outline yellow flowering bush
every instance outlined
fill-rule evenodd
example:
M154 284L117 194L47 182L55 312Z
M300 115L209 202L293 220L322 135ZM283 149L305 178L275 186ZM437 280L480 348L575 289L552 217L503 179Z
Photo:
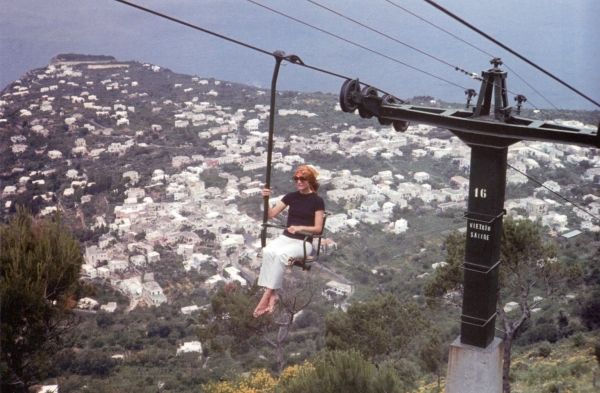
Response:
M269 393L273 392L275 387L277 383L276 379L272 376L264 369L260 369L252 372L248 377L239 382L240 393Z
M273 393L278 381L264 369L253 370L249 375L239 377L236 381L230 381L212 382L203 386L203 392L210 393Z
M278 383L284 384L288 381L293 379L305 373L309 372L314 371L314 367L310 362L306 362L296 365L290 366L284 369L279 378Z

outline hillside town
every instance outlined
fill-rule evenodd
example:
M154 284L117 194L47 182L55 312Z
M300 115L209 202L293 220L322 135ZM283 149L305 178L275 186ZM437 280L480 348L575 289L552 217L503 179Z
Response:
M104 232L96 241L85 244L82 276L89 280L104 280L130 299L129 310L140 305L157 306L170 300L154 277L153 268L160 264L165 248L176 253L184 271L202 271L210 266L217 271L202 284L209 290L221 282L254 283L260 264L261 191L267 159L266 147L269 106L263 103L269 91L252 87L244 90L246 107L234 107L223 103L220 97L233 95L231 83L197 77L166 78L173 98L158 98L143 82L164 72L159 66L111 60L55 61L9 86L0 96L1 153L15 164L4 168L0 185L1 208L8 214L20 196L29 193L41 203L40 215L49 215L68 204L77 210L104 197L92 193L94 183L88 176L85 164L120 160L138 149L160 150L163 136L179 132L192 132L205 148L193 154L193 146L169 150L169 163L159 166L146 165L145 172L123 165L115 175L126 187L115 204L110 206L110 213L81 218L87 228ZM347 168L333 168L316 162L326 202L342 208L329 212L323 248L335 249L337 234L350 234L364 223L401 237L411 234L413 224L404 213L418 206L435 214L466 210L469 182L470 148L455 136L431 137L434 127L413 123L405 133L398 133L389 126L356 126L340 121L311 128L311 134L288 132L274 135L273 170L291 176L295 165L308 161L311 154L346 158ZM539 220L553 236L575 236L582 231L600 232L589 213L557 197L570 185L547 179L528 196L507 199L505 206L508 215ZM558 170L568 165L581 166L581 183L595 183L600 177L600 157L591 149L568 145L522 142L510 148L508 161L516 170L508 170L507 185L516 187L530 181L524 174L537 169ZM454 165L456 174L441 182L432 180L434 174L404 166L368 173L351 163L357 159L392 161L402 158L404 162L441 161ZM313 121L323 114L306 109L300 100L277 111L278 118L298 122ZM600 215L600 196L586 193L577 203L594 215ZM341 297L351 295L352 283L330 280L326 287ZM216 169L224 187L209 185L203 175ZM89 299L80 307L115 311L115 303L99 305ZM45 167L35 169L23 165L27 156L47 161ZM69 145L54 145L54 141L61 132L69 135ZM320 110L334 114L340 110L333 100ZM286 190L280 185L270 203L275 203ZM50 178L59 176L60 186L46 187ZM254 213L241 206L253 206Z

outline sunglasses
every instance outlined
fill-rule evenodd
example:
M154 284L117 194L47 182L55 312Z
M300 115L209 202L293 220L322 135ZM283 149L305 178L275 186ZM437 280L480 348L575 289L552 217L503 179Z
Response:
M295 176L291 179L294 181L306 181L307 179L307 178L299 176Z

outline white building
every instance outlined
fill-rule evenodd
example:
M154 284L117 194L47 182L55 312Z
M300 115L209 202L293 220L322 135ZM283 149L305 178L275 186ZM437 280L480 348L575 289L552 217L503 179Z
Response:
M247 198L251 197L260 196L262 191L262 189L258 187L253 187L251 188L245 189L241 191L241 195L243 198Z
M189 315L196 311L200 310L200 307L196 305L190 305L192 306L187 306L183 307L180 309L181 313L185 315Z
M98 246L103 249L107 248L113 240L114 242L115 240L116 239L112 236L107 234L104 234L100 236L98 242Z
M331 280L325 284L325 288L323 290L322 294L329 299L331 299L335 296L349 296L352 292L352 286L348 284L344 284L334 280Z
M213 288L218 282L225 281L225 279L222 275L218 274L215 274L207 279L206 281L205 279L205 285L210 288Z
M428 173L424 172L416 172L413 176L414 180L418 182L418 183L422 183L427 181L430 179L430 175Z
M123 260L113 260L109 261L107 266L110 272L113 273L122 272L126 270L127 270L128 266L129 265L127 261Z
M97 273L97 277L101 278L105 278L105 279L109 278L111 273L108 267L104 266L100 267L99 267L96 269Z
M534 198L528 198L525 208L529 215L537 217L538 216L544 215L547 211L547 204L542 200Z
M109 313L113 313L116 309L117 307L117 303L115 302L108 302L107 304L103 305L100 306L100 309L105 312Z
M397 234L405 233L408 229L408 224L407 220L403 219L399 219L394 222L392 231Z
M433 263L431 266L433 270L436 270L440 268L444 267L448 265L448 263L444 261L436 263Z
M464 190L468 190L469 184L469 180L462 176L452 176L450 180L452 185L454 185L460 189Z
M213 258L209 255L198 253L194 253L191 257L183 262L184 268L186 271L190 271L191 269L200 270L204 264L209 262L209 261Z
M99 305L98 301L92 298L86 297L79 299L78 303L77 304L77 308L84 310L92 310L96 309Z
M177 356L181 353L186 353L195 352L202 353L202 346L200 341L192 341L188 342L184 342L177 350Z
M142 267L146 266L147 263L146 258L144 255L141 255L137 254L139 255L134 255L130 256L130 262L133 266L138 267Z
M185 258L189 258L193 255L194 245L192 244L178 244L176 252L177 254L182 256Z
M146 194L145 195L145 190L141 188L133 188L126 190L126 192L127 198L132 198L138 200L144 198Z
M50 159L55 160L53 159L58 159L62 158L62 154L60 151L56 150L49 150L47 154Z
M105 250L103 250L96 246L89 246L91 247L86 247L84 255L84 259L86 263L96 268L100 261L105 261L109 259L108 254Z
M39 388L36 393L59 393L59 385L44 385Z
M567 229L568 219L566 215L551 212L542 216L542 224L551 228L557 232L562 232Z
M187 120L176 120L174 124L175 128L185 128L189 126L189 121Z
M97 277L97 269L93 266L89 264L85 263L81 265L81 275L84 277L90 278L92 279Z
M11 186L9 185L4 188L2 195L4 197L8 196L15 195L17 191L17 187L15 186Z
M164 294L162 289L156 281L148 281L143 284L143 297L146 302L150 305L157 306L167 301L167 299Z
M147 254L147 259L148 263L154 263L160 261L160 255L158 252L154 251L149 251Z
M223 234L220 240L221 246L222 249L237 248L243 247L245 242L244 237L243 235L239 234Z
M132 297L137 298L142 297L143 289L141 278L138 276L123 280L118 283L118 288L125 294Z
M258 130L260 122L260 120L258 119L250 119L244 124L244 128L248 130L249 131L254 131Z
M136 171L127 171L123 173L122 177L125 178L129 179L130 183L134 185L138 183L136 182L139 182L139 173Z
M247 282L240 274L240 270L233 266L229 266L223 269L227 273L229 280L230 281L235 281L239 283L243 286L247 286Z

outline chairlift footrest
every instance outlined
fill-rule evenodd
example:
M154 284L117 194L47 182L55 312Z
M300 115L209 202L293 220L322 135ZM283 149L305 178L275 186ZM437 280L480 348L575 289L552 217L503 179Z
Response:
M312 259L308 259L308 258L305 260L297 258L291 258L290 260L290 264L292 267L295 266L302 268L302 270L306 271L310 271Z

